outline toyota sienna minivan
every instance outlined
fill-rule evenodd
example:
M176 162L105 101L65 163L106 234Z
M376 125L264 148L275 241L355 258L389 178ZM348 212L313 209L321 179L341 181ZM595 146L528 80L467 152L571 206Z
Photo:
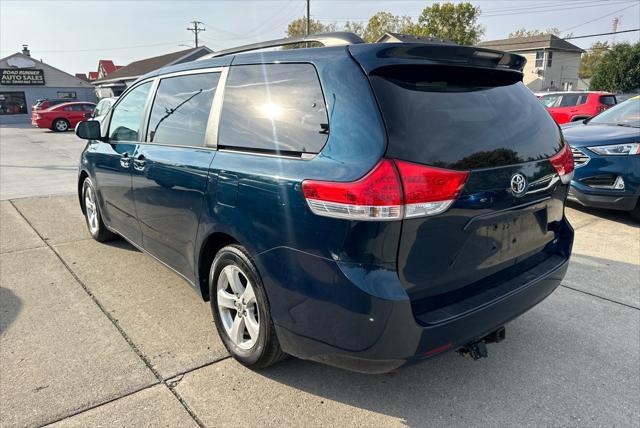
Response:
M165 68L141 77L120 97L102 121L82 121L75 133L88 141L80 159L78 197L91 235L100 242L118 235L178 273L210 303L217 331L231 355L248 367L264 368L290 355L362 372L382 373L454 350L477 359L486 356L486 344L504 339L504 325L552 294L565 275L574 234L564 214L564 205L573 172L573 157L557 125L522 81L525 58L509 53L436 41L432 43L366 43L351 33L333 33L257 44L210 54L203 59ZM310 42L323 47L271 50L261 49L295 43L302 46Z

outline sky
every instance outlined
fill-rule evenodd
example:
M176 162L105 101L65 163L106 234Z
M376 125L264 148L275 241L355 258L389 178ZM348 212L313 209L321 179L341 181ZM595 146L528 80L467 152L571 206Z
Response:
M21 50L22 44L28 44L33 57L72 74L96 70L99 59L111 59L118 65L125 65L133 61L188 48L194 44L193 34L186 29L194 19L204 22L206 30L200 34L201 43L216 50L285 36L287 25L291 20L306 15L306 0L262 1L179 1L134 1L114 0L108 1L0 0L0 58ZM567 0L561 1L539 0L469 0L473 4L480 7L482 12L478 21L486 28L483 40L506 38L509 33L519 28L540 29L556 27L575 36L612 31L612 19L617 15L620 19L618 31L640 28L640 0ZM407 15L416 20L424 7L435 2L427 1L385 0L381 1L311 0L311 17L326 23L342 23L347 20L365 22L377 11L387 11L397 15ZM612 41L612 36L571 40L576 45L587 49L595 40ZM615 41L640 42L640 31L615 35Z

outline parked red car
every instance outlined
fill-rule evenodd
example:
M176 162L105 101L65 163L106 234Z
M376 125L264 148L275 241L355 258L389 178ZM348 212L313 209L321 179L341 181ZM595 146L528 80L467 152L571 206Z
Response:
M32 111L32 125L39 128L47 128L58 132L62 132L75 128L76 124L86 119L87 113L92 114L96 105L88 102L68 102L42 110Z
M601 92L557 92L555 93L545 94L539 97L540 100L547 109L558 124L563 124L569 122L582 120L590 118L609 108L617 103L615 95L611 93Z

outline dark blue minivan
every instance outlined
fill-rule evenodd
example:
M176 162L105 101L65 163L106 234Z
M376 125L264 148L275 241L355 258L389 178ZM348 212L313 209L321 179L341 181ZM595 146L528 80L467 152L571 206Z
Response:
M443 42L366 44L350 33L333 33L259 44L211 54L208 58L155 71L139 79L124 93L102 121L84 121L75 132L88 141L80 161L78 194L91 236L102 242L117 234L184 277L211 305L216 328L230 353L243 364L255 368L266 367L289 355L363 372L381 373L455 349L476 359L486 355L486 344L504 339L504 325L546 298L564 279L574 234L563 213L573 169L573 158L557 125L522 82L523 56ZM266 51L262 48L291 44L325 46Z

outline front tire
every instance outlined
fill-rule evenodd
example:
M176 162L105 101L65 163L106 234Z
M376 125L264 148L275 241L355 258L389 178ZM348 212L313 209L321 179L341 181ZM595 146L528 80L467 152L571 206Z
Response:
M257 271L250 259L246 249L239 245L231 245L223 248L218 252L211 266L209 280L211 309L218 333L229 353L239 362L248 367L258 369L273 365L286 357L280 347L270 315L270 309L265 291Z
M89 177L86 177L83 183L82 192L83 209L88 230L92 237L99 242L104 242L113 238L114 234L106 228L102 220L96 195L95 189Z
M65 132L69 130L70 125L68 121L64 119L57 119L53 122L52 126L52 130L56 132Z

